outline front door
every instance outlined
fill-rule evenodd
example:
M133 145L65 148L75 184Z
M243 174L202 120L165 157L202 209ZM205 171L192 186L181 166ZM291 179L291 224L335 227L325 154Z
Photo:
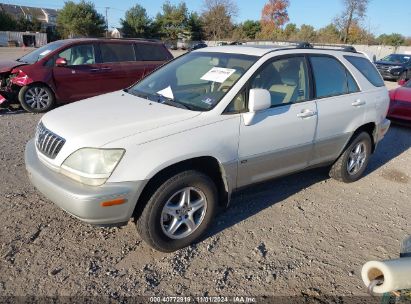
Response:
M240 127L240 133L238 175L237 186L239 187L303 169L307 166L312 151L317 121L317 110L315 101L311 101L310 82L306 58L302 56L295 56L275 59L265 64L251 81L249 87L266 89L270 91L272 107L256 114L251 125L246 126L243 118Z
M63 102L70 102L86 98L100 94L101 90L100 82L101 78L100 68L95 59L95 48L93 44L79 44L66 49L57 55L57 57L65 58L67 62L67 66L62 67L54 66L53 69L54 84L58 99Z

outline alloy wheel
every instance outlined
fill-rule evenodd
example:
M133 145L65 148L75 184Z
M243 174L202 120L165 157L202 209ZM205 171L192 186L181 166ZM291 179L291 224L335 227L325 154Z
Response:
M362 168L366 160L367 156L366 146L364 142L361 141L354 146L349 155L347 163L347 170L350 175L354 175L358 173Z
M207 210L207 200L205 194L199 189L192 187L185 187L171 195L164 206L161 215L161 226L163 231L166 236L172 239L181 239L186 237L193 233L202 223Z

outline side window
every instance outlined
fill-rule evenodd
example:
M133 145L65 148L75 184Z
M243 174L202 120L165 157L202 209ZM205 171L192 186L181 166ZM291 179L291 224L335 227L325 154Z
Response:
M385 85L383 80L377 69L375 67L368 59L362 57L352 56L344 56L345 60L346 59L365 76L373 85L377 87L381 87Z
M139 60L146 61L166 61L170 59L168 53L167 53L162 45L150 44L146 44L140 43L142 44L136 44L136 51L137 57Z
M272 106L305 101L305 100L309 99L309 81L307 65L306 61L304 57L291 57L288 58L276 60L266 65L250 82L250 88L258 88L267 89L271 95L271 102Z
M58 54L58 57L61 57L66 59L67 63L67 65L71 66L80 65L91 64L95 64L95 55L94 46L91 44L86 44L82 45L79 45L71 47Z
M119 62L135 61L135 56L134 51L133 44L129 43L125 44L121 43L101 43L100 46L102 61L106 63Z
M316 97L319 98L334 96L340 95L348 93L346 68L337 60L332 57L312 56L310 60L312 65L316 88Z
M358 86L356 82L353 77L348 70L346 70L348 86L348 89L349 93L353 93L358 92L360 91Z

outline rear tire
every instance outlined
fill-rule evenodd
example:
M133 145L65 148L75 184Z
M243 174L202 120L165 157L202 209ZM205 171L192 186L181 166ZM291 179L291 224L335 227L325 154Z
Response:
M330 170L329 175L336 180L341 181L345 183L349 183L354 182L361 178L368 164L370 158L372 145L370 135L365 132L361 132L352 140L341 155L333 165Z
M158 187L156 191L152 194L139 217L136 221L136 227L138 232L144 241L156 250L164 252L172 252L185 247L200 239L209 227L214 217L217 206L217 190L215 185L207 175L197 171L189 170L177 174L168 179Z
M27 112L36 113L41 113L46 112L53 108L55 104L55 96L52 90L48 87L44 85L40 84L34 84L32 85L25 86L20 89L18 96L19 101L21 105Z

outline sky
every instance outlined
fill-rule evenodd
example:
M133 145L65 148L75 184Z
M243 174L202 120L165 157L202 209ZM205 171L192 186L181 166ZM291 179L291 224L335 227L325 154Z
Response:
M411 5L405 3L409 1L377 0L370 0L366 18L362 23L376 35L384 33L398 33L411 38ZM342 6L342 0L290 0L290 6L288 10L290 22L295 23L299 26L302 24L308 24L313 26L317 29L329 24L335 16L341 12ZM124 16L126 10L137 3L143 6L148 12L149 16L154 17L160 11L164 0L142 0L138 1L128 0L92 0L99 12L105 15L105 7L109 7L108 12L109 27L119 27L120 23L120 18ZM241 22L248 19L259 20L261 15L261 11L264 5L269 0L233 0L239 6L239 13L234 22ZM65 0L0 0L3 3L54 8L62 8ZM194 11L201 12L203 0L185 0L188 7L189 11ZM171 3L176 4L181 0L170 0Z

